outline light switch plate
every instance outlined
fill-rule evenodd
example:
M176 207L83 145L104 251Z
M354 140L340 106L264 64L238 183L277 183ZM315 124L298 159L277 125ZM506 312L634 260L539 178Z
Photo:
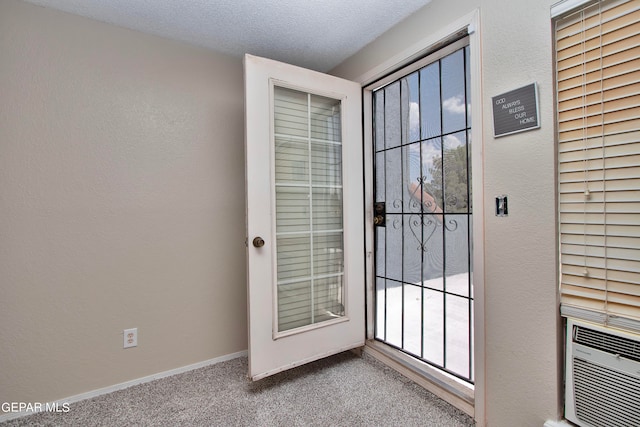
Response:
M496 199L496 216L500 217L504 217L508 216L508 200L506 195L502 195L500 196L496 196L495 201Z

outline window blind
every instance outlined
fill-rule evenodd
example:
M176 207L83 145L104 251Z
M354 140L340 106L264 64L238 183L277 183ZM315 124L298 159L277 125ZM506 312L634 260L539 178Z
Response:
M561 278L560 288L563 310L576 309L596 313L595 317L606 322L613 318L625 318L635 323L640 320L640 0L611 0L594 3L555 21L557 98L560 259Z
M343 247L342 160L341 101L282 87L274 86L275 179L277 271L277 295L278 333L344 316L343 293L344 262Z

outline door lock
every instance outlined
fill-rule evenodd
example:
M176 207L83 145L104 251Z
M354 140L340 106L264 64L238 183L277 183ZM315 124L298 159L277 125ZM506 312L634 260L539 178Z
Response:
M386 207L385 202L375 202L374 205L374 215L373 222L375 226L385 227L386 223Z

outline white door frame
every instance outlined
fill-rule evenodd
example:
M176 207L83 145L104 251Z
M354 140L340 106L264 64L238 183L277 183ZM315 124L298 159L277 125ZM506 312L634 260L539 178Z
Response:
M469 36L471 84L472 138L473 226L473 241L474 327L474 360L475 386L471 405L465 397L463 387L459 388L436 369L428 370L408 366L408 371L420 371L418 375L426 376L426 381L418 382L436 394L474 417L479 427L485 424L485 391L484 276L484 236L483 131L480 25L479 10L475 10L443 28L442 30L416 43L355 79L359 83L364 87L412 63L464 30ZM373 257L374 251L374 235L373 212L374 196L372 116L372 90L363 90L364 131L365 217L365 239L367 286L367 349L371 350L372 354L385 359L380 350L380 343L374 341L374 297L375 287ZM402 357L401 352L391 349L390 354L396 359L394 365L399 367L412 364Z

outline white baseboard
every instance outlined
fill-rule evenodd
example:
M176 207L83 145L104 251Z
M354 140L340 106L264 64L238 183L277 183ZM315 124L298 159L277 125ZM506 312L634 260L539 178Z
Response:
M88 399L120 390L159 379L171 376L216 364L237 358L247 356L248 352L245 350L196 363L143 377L106 387L75 395L49 403L50 407L62 407L63 404L69 404ZM31 411L11 412L0 415L0 423L35 413L41 411L29 410Z
M552 420L548 420L544 423L543 427L574 427L574 425L567 422L568 421L562 420L558 420L556 421Z

